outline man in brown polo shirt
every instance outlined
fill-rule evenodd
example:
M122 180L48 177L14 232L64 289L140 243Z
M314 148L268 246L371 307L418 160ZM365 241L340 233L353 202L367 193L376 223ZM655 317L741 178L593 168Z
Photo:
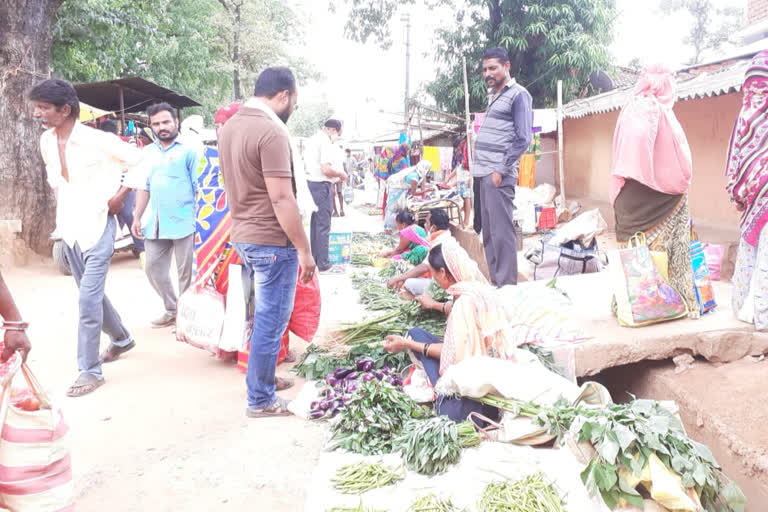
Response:
M289 135L285 125L296 104L297 92L294 75L287 67L265 68L256 81L254 95L221 129L218 142L220 164L232 219L231 241L243 262L244 277L254 280L255 304L253 328L246 380L249 418L288 415L287 402L276 396L275 370L282 335L286 328L293 308L298 269L302 268L301 281L310 282L315 271L315 265L302 224L297 202Z

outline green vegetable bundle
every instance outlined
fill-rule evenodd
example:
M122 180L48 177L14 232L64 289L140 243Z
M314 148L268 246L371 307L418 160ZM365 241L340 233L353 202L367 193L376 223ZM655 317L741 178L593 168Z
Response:
M382 268L378 273L379 277L386 278L391 278L406 273L414 267L411 264L401 260L393 260L390 264Z
M483 440L483 436L477 432L473 423L469 420L457 424L457 430L459 438L459 443L462 448L469 448L478 446Z
M392 467L377 463L362 462L346 465L337 470L336 477L332 480L335 489L345 494L362 494L370 490L381 487L394 484L396 481L403 480L405 476L405 470L401 467Z
M427 294L431 296L435 301L442 302L447 302L451 297L446 290L441 287L433 280L427 288Z
M559 495L552 485L545 483L541 472L515 482L495 482L488 484L478 505L478 512L565 512L565 508Z
M441 498L434 494L429 494L429 495L418 497L410 506L407 512L457 512L458 510L452 503L449 498Z
M381 345L370 346L365 344L345 346L346 353L341 354L337 351L332 351L322 346L315 344L310 344L304 354L302 354L297 364L291 370L298 375L308 380L320 380L338 368L353 366L356 360L362 357L369 357L374 360L376 369L387 365L396 374L412 364L406 352L395 354L385 351Z
M381 509L376 509L369 507L363 505L361 500L357 507L336 506L326 510L326 512L387 512Z
M577 441L591 443L597 451L582 474L582 480L592 496L599 493L608 507L615 510L621 498L633 505L642 506L642 498L638 491L625 483L620 474L623 468L630 470L638 477L641 473L654 453L667 468L680 475L683 487L694 490L699 495L704 509L709 511L740 512L744 509L745 497L738 487L723 474L719 465L708 448L687 436L678 417L656 401L640 399L624 404L612 404L598 409L574 406L562 399L549 408L533 403L487 396L478 401L498 407L513 414L534 418L553 435L561 437L571 429L579 436Z
M405 423L402 432L398 437L395 444L396 448L401 451L406 467L421 474L432 475L444 472L450 464L454 464L459 461L461 450L456 423L444 416L438 416L424 420L411 420Z
M395 440L400 433L405 422L411 419L427 417L430 413L427 409L414 402L408 395L381 381L373 380L358 387L346 405L339 413L331 427L332 437L329 443L329 449L342 448L357 453L368 455L378 455L392 452Z

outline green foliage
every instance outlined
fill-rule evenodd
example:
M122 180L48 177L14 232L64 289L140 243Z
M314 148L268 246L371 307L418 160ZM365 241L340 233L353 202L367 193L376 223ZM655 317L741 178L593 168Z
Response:
M440 69L436 78L427 89L441 107L458 114L464 110L464 94L462 72L462 56L467 58L470 85L470 107L472 111L482 110L487 102L487 92L481 71L481 56L488 47L503 46L510 53L511 75L531 92L535 106L551 106L556 100L556 80L563 80L565 101L588 93L588 77L592 72L611 68L607 48L612 38L612 28L616 14L613 0L424 0L430 8L452 9L455 13L454 24L436 31L434 46ZM350 20L347 25L347 35L361 42L371 38L384 47L389 43L388 24L398 3L391 0L346 0L350 7Z
M689 64L696 64L701 63L704 52L708 50L716 50L731 39L741 26L743 15L742 9L732 7L716 8L711 0L663 0L661 4L662 11L668 14L672 12L684 10L691 17L691 21L688 35L684 38L684 43L692 46L694 52Z
M238 26L224 5L233 3L214 0L80 0L76 2L65 2L57 12L53 25L51 65L55 74L76 83L106 80L129 76L139 76L186 95L203 104L203 109L190 109L186 114L198 110L210 120L217 108L233 100L233 71L238 68L243 89L246 96L256 74L266 66L279 64L306 67L303 63L288 56L286 46L299 39L302 23L284 2L277 0L240 0L236 2L241 8L238 53L234 48L234 35ZM298 74L301 79L311 71Z
M299 98L300 108L294 112L289 120L288 125L292 135L303 137L310 137L316 133L323 125L325 121L332 117L333 111L328 103L324 101L309 103L305 103L301 102L301 95Z

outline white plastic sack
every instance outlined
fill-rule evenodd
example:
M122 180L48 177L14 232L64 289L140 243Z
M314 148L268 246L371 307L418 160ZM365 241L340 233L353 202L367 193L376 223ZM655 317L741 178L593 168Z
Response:
M583 213L563 226L555 230L549 242L552 245L559 246L571 241L580 241L584 247L591 247L592 243L597 236L605 232L608 225L598 209L594 209Z
M519 349L514 352L516 360L505 360L488 357L475 357L469 358L449 367L437 382L436 389L438 395L458 395L468 397L479 398L492 393L503 397L536 402L543 405L551 404L562 397L571 402L579 396L579 388L572 382L546 369L534 354L526 350Z
M435 401L435 394L428 377L425 371L421 368L416 368L410 378L410 384L404 386L404 392L413 399L416 403L429 403Z
M212 287L204 287L198 291L193 285L179 298L177 306L176 335L178 341L183 341L197 347L215 353L220 341L225 317L225 310L224 297Z
M228 352L236 352L244 349L245 334L248 324L246 317L245 290L244 292L242 279L240 279L242 266L238 264L229 264L229 275L233 277L229 282L226 301L226 309L223 330L219 345L220 350Z
M296 416L308 420L310 419L310 407L311 403L319 400L321 389L318 385L318 381L308 380L304 384L301 390L297 396L288 403L288 410Z

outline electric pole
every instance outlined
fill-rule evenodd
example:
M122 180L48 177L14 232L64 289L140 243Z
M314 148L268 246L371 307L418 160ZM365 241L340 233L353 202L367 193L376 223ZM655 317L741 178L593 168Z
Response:
M409 108L409 85L410 63L410 15L406 13L403 16L401 20L405 22L406 38L406 58L405 81L404 106L404 129L407 133L408 128Z

